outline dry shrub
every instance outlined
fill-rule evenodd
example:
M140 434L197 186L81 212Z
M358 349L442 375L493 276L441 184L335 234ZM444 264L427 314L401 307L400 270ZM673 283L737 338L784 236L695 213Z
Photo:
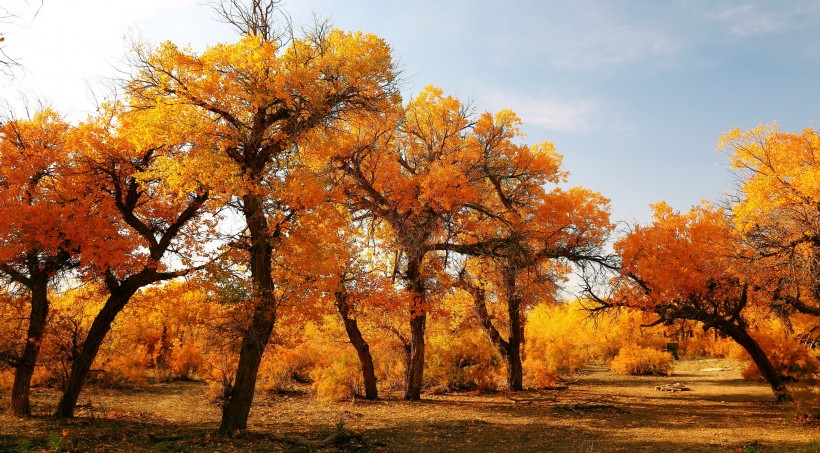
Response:
M651 375L666 376L671 375L674 358L668 353L659 351L654 349L637 346L625 346L612 361L611 366L611 370L615 373L629 375Z

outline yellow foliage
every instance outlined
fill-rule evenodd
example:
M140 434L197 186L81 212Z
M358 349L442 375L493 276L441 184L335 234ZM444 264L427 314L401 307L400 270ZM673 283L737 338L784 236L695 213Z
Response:
M611 370L616 373L631 375L671 375L674 358L667 352L663 352L656 349L646 348L635 346L627 346L620 351L613 360L611 364Z

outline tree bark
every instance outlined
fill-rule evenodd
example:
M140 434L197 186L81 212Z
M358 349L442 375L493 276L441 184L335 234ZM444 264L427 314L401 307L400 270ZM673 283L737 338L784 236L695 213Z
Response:
M335 294L337 308L345 327L349 339L356 351L360 361L365 391L365 399L372 400L378 399L377 383L372 356L370 352L369 345L362 335L355 317L351 317L349 304L346 293L338 290Z
M508 375L508 389L512 391L518 391L523 389L523 370L521 356L521 346L523 338L521 311L521 298L516 289L516 277L517 269L506 269L506 274L504 277L504 282L508 308L509 324L508 354L505 358L506 360Z
M110 330L115 319L138 289L129 287L118 291L114 291L110 294L103 307L95 318L79 353L72 362L71 372L67 381L57 408L55 416L61 418L68 418L73 417L78 399L92 366L107 335Z
M410 312L410 330L411 334L410 343L411 347L409 364L407 372L407 384L404 399L412 401L420 400L421 391L423 386L423 380L425 345L426 313L425 298L425 291L420 273L421 267L421 256L409 261L406 277L408 288L412 295L413 300Z
M30 288L31 294L31 309L25 346L22 354L16 365L15 373L11 396L11 411L14 416L27 416L31 415L30 398L30 391L31 381L40 349L49 309L49 303L47 295L47 288L48 280L44 278L32 279Z
M259 195L250 194L243 196L243 211L250 235L250 264L251 276L254 286L254 294L258 299L250 324L244 333L241 346L235 381L232 388L227 391L228 396L223 408L222 418L218 432L220 436L231 436L239 430L247 429L247 422L252 404L259 368L264 351L269 341L275 322L276 303L272 273L272 256L273 250L266 217L263 208L264 198Z
M765 352L743 326L731 325L726 325L723 330L735 341L747 351L758 368L763 377L769 384L773 392L777 402L787 402L793 400L779 373L772 364Z

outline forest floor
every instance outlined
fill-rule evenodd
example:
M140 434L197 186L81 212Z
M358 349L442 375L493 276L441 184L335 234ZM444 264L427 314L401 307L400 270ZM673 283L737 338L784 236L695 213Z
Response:
M257 394L247 432L231 440L212 436L219 422L219 408L207 397L207 384L196 382L172 382L125 390L89 389L81 397L76 419L57 420L47 416L56 406L58 392L48 389L33 390L34 417L20 420L6 414L8 394L1 394L0 451L279 451L302 452L316 451L451 452L595 452L600 451L801 452L820 453L820 427L811 427L794 422L791 406L775 404L767 385L741 381L740 364L723 360L686 360L677 362L671 377L629 377L614 375L604 367L589 367L571 378L577 380L565 390L544 390L513 393L424 395L422 401L411 403L393 397L377 402L362 401L334 403L317 401L309 394ZM692 389L685 392L659 392L654 387L678 382ZM340 422L345 426L335 444L321 441L334 435Z

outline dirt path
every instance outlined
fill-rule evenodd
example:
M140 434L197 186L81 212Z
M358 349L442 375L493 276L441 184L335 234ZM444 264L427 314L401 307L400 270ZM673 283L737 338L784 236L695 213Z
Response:
M330 435L339 421L364 439L346 445L341 451L450 452L527 452L668 451L741 452L792 451L820 453L820 430L793 423L789 406L775 405L767 385L747 383L739 379L739 364L724 361L702 360L678 362L674 376L661 378L616 377L604 368L590 368L574 377L578 380L566 390L528 391L519 393L426 395L422 402L409 403L395 399L377 402L322 403L306 395L257 395L247 436L229 441L210 438L218 423L219 409L206 398L206 384L181 382L155 385L139 390L98 390L85 394L76 420L58 421L44 416L22 421L5 415L0 416L0 450L157 451L340 451L331 447L315 449L283 437L297 435L316 439ZM35 393L34 404L40 414L48 414L56 405L57 393L43 388ZM692 389L685 392L658 392L654 386L679 382ZM699 371L704 369L729 367L728 371Z

